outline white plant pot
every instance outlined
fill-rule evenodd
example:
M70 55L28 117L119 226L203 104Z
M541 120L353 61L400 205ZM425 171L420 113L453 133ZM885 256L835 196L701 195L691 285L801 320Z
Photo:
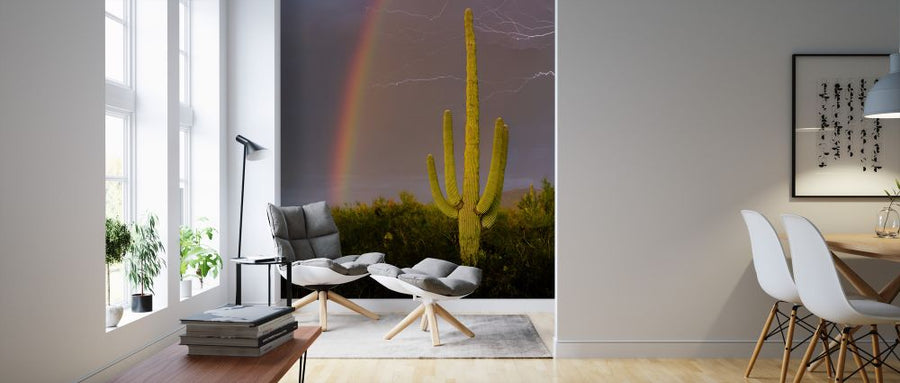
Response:
M182 299L191 297L192 295L192 280L182 280L180 283L180 296Z
M106 327L116 327L120 321L123 315L123 306L106 306Z

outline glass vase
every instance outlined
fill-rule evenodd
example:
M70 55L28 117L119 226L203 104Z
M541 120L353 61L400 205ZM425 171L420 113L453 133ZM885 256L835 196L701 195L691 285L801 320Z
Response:
M877 216L875 230L877 236L881 238L897 238L898 234L900 231L900 214L892 208L885 207L880 210Z

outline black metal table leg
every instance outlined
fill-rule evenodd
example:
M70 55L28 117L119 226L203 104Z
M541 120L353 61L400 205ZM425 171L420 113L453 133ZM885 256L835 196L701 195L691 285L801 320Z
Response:
M270 263L267 267L267 296L268 294L267 301L267 305L271 307L271 269L271 265Z
M237 262L236 264L235 262L236 268L236 291L235 304L237 305L241 305L241 263Z
M288 263L286 266L287 293L286 296L286 306L290 307L292 304L292 292L293 288L292 277L292 264Z
M305 379L306 362L307 356L307 351L304 351L298 364L299 369L298 380L301 383L303 383Z

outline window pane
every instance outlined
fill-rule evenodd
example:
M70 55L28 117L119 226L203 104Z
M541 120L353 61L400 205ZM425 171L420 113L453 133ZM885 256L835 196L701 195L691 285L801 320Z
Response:
M125 78L126 52L125 45L125 27L121 24L106 16L105 45L105 66L106 78L125 84Z
M124 175L125 147L125 128L126 122L124 118L108 115L106 115L106 136L105 143L106 177L120 177Z
M121 19L125 19L124 14L125 16L124 0L106 0L106 8L105 6L106 11L115 16Z
M184 51L186 46L186 39L187 37L185 33L186 28L186 8L184 3L179 2L179 41L180 39L179 48L180 50Z
M186 79L186 58L184 53L179 53L179 68L180 66L179 75L179 99L181 103L186 104L188 103L186 99L187 97L186 92L187 88Z
M125 221L124 212L125 195L124 190L124 182L115 180L106 180L106 218L116 218L123 222Z
M187 152L187 146L186 138L187 133L184 131L179 131L179 180L185 180L186 174L186 161L188 153Z

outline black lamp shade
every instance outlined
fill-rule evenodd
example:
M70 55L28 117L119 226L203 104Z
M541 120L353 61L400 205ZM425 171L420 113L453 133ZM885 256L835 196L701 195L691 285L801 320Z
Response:
M264 147L246 138L241 135L236 135L236 141L241 144L245 146L245 155L247 160L252 161L260 160L268 156L268 150Z

